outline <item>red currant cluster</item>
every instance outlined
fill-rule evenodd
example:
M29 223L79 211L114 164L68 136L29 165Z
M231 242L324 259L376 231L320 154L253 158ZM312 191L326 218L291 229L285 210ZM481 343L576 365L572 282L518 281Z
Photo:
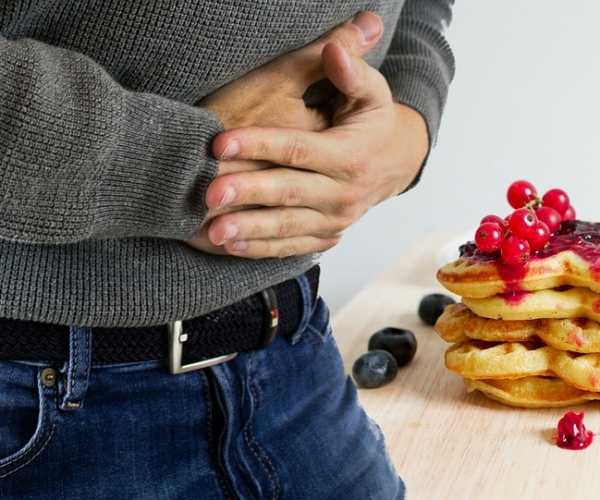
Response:
M566 193L560 189L551 189L540 198L532 184L526 181L521 180L513 183L508 187L507 198L510 205L515 210L504 219L496 215L488 215L482 219L475 235L475 243L480 250L487 253L499 252L503 261L510 267L519 267L525 265L529 259L532 251L541 250L547 243L551 235L558 231L562 221L575 219L575 212Z

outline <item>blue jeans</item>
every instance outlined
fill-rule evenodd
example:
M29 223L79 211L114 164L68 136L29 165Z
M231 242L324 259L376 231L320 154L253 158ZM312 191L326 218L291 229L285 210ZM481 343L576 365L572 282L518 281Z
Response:
M327 307L320 299L312 307L307 291L304 320L292 338L277 337L267 348L240 354L235 359L212 368L172 376L163 362L92 365L86 362L93 332L85 328L71 328L71 360L63 366L26 362L0 361L0 498L63 499L226 499L404 499L404 485L390 462L380 430L358 404L356 389L346 374L331 332Z

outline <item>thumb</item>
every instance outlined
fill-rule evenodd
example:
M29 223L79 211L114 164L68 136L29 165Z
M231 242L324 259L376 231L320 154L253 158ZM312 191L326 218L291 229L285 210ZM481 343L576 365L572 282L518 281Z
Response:
M324 46L322 57L325 75L340 92L345 97L346 101L357 101L364 104L368 103L376 105L383 103L391 99L391 94L389 86L380 72L370 67L365 61L350 54L341 47L333 43Z
M383 24L379 16L372 12L360 12L351 21L343 24L331 30L307 46L275 61L284 75L294 75L295 92L302 96L307 88L325 77L321 58L324 47L331 43L338 45L354 57L362 57L374 47L383 34Z

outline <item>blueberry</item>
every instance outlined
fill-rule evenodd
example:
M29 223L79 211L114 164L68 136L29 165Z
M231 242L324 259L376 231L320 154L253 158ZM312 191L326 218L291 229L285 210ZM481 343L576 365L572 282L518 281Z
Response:
M395 359L388 351L382 350L373 350L362 355L353 363L352 374L357 385L366 388L375 388L380 387L389 383L396 377L398 369Z
M433 293L423 297L418 308L418 316L427 324L433 326L446 307L451 304L455 303L455 301L452 297L439 293Z
M417 347L417 342L415 336L412 331L399 328L387 327L378 331L371 336L368 343L368 350L370 351L382 349L392 354L396 361L398 367L404 366L412 360L415 354Z

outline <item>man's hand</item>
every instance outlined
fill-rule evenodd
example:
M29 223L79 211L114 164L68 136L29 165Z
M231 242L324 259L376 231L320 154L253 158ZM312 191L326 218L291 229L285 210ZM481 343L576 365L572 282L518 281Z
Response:
M250 126L288 128L310 131L322 130L329 126L330 112L305 106L303 97L310 86L321 80L325 77L321 59L323 48L329 43L333 42L347 50L352 55L362 57L376 44L383 32L383 24L376 14L369 12L358 13L353 20L334 29L306 47L278 58L272 62L237 79L212 93L201 101L199 104L210 109L221 119L227 130ZM219 176L237 171L262 169L268 166L267 162L256 162L226 161L219 164ZM230 150L225 153L230 156L236 152Z
M227 130L248 126L290 128L307 131L319 131L330 125L331 110L320 110L306 107L303 97L309 87L325 77L321 55L324 47L333 41L358 57L365 55L379 40L383 32L383 24L376 14L369 12L358 13L350 22L337 27L306 47L280 57L268 64L224 86L202 100L199 104L212 110L221 119ZM251 203L233 207L226 202L229 190L225 188L222 201L223 207L210 210L205 223L194 238L188 241L190 245L207 252L221 254L227 253L222 246L213 244L209 239L207 233L209 225L217 215L255 208ZM218 175L220 176L237 172L251 172L273 167L273 163L267 160L253 159L232 159L236 152L230 148L226 151L221 151L221 155L228 156L226 160L220 161Z
M250 127L223 132L214 142L213 151L218 158L262 161L281 166L256 172L241 172L220 176L210 184L207 194L207 206L222 213L213 220L207 231L211 242L224 248L227 253L248 258L279 257L326 250L339 242L344 231L375 205L405 190L422 165L429 147L426 126L422 116L412 109L393 102L387 82L380 73L333 42L323 48L322 57L325 74L342 94L334 112L332 127L318 132L294 129ZM251 209L227 213L222 212L230 207Z

